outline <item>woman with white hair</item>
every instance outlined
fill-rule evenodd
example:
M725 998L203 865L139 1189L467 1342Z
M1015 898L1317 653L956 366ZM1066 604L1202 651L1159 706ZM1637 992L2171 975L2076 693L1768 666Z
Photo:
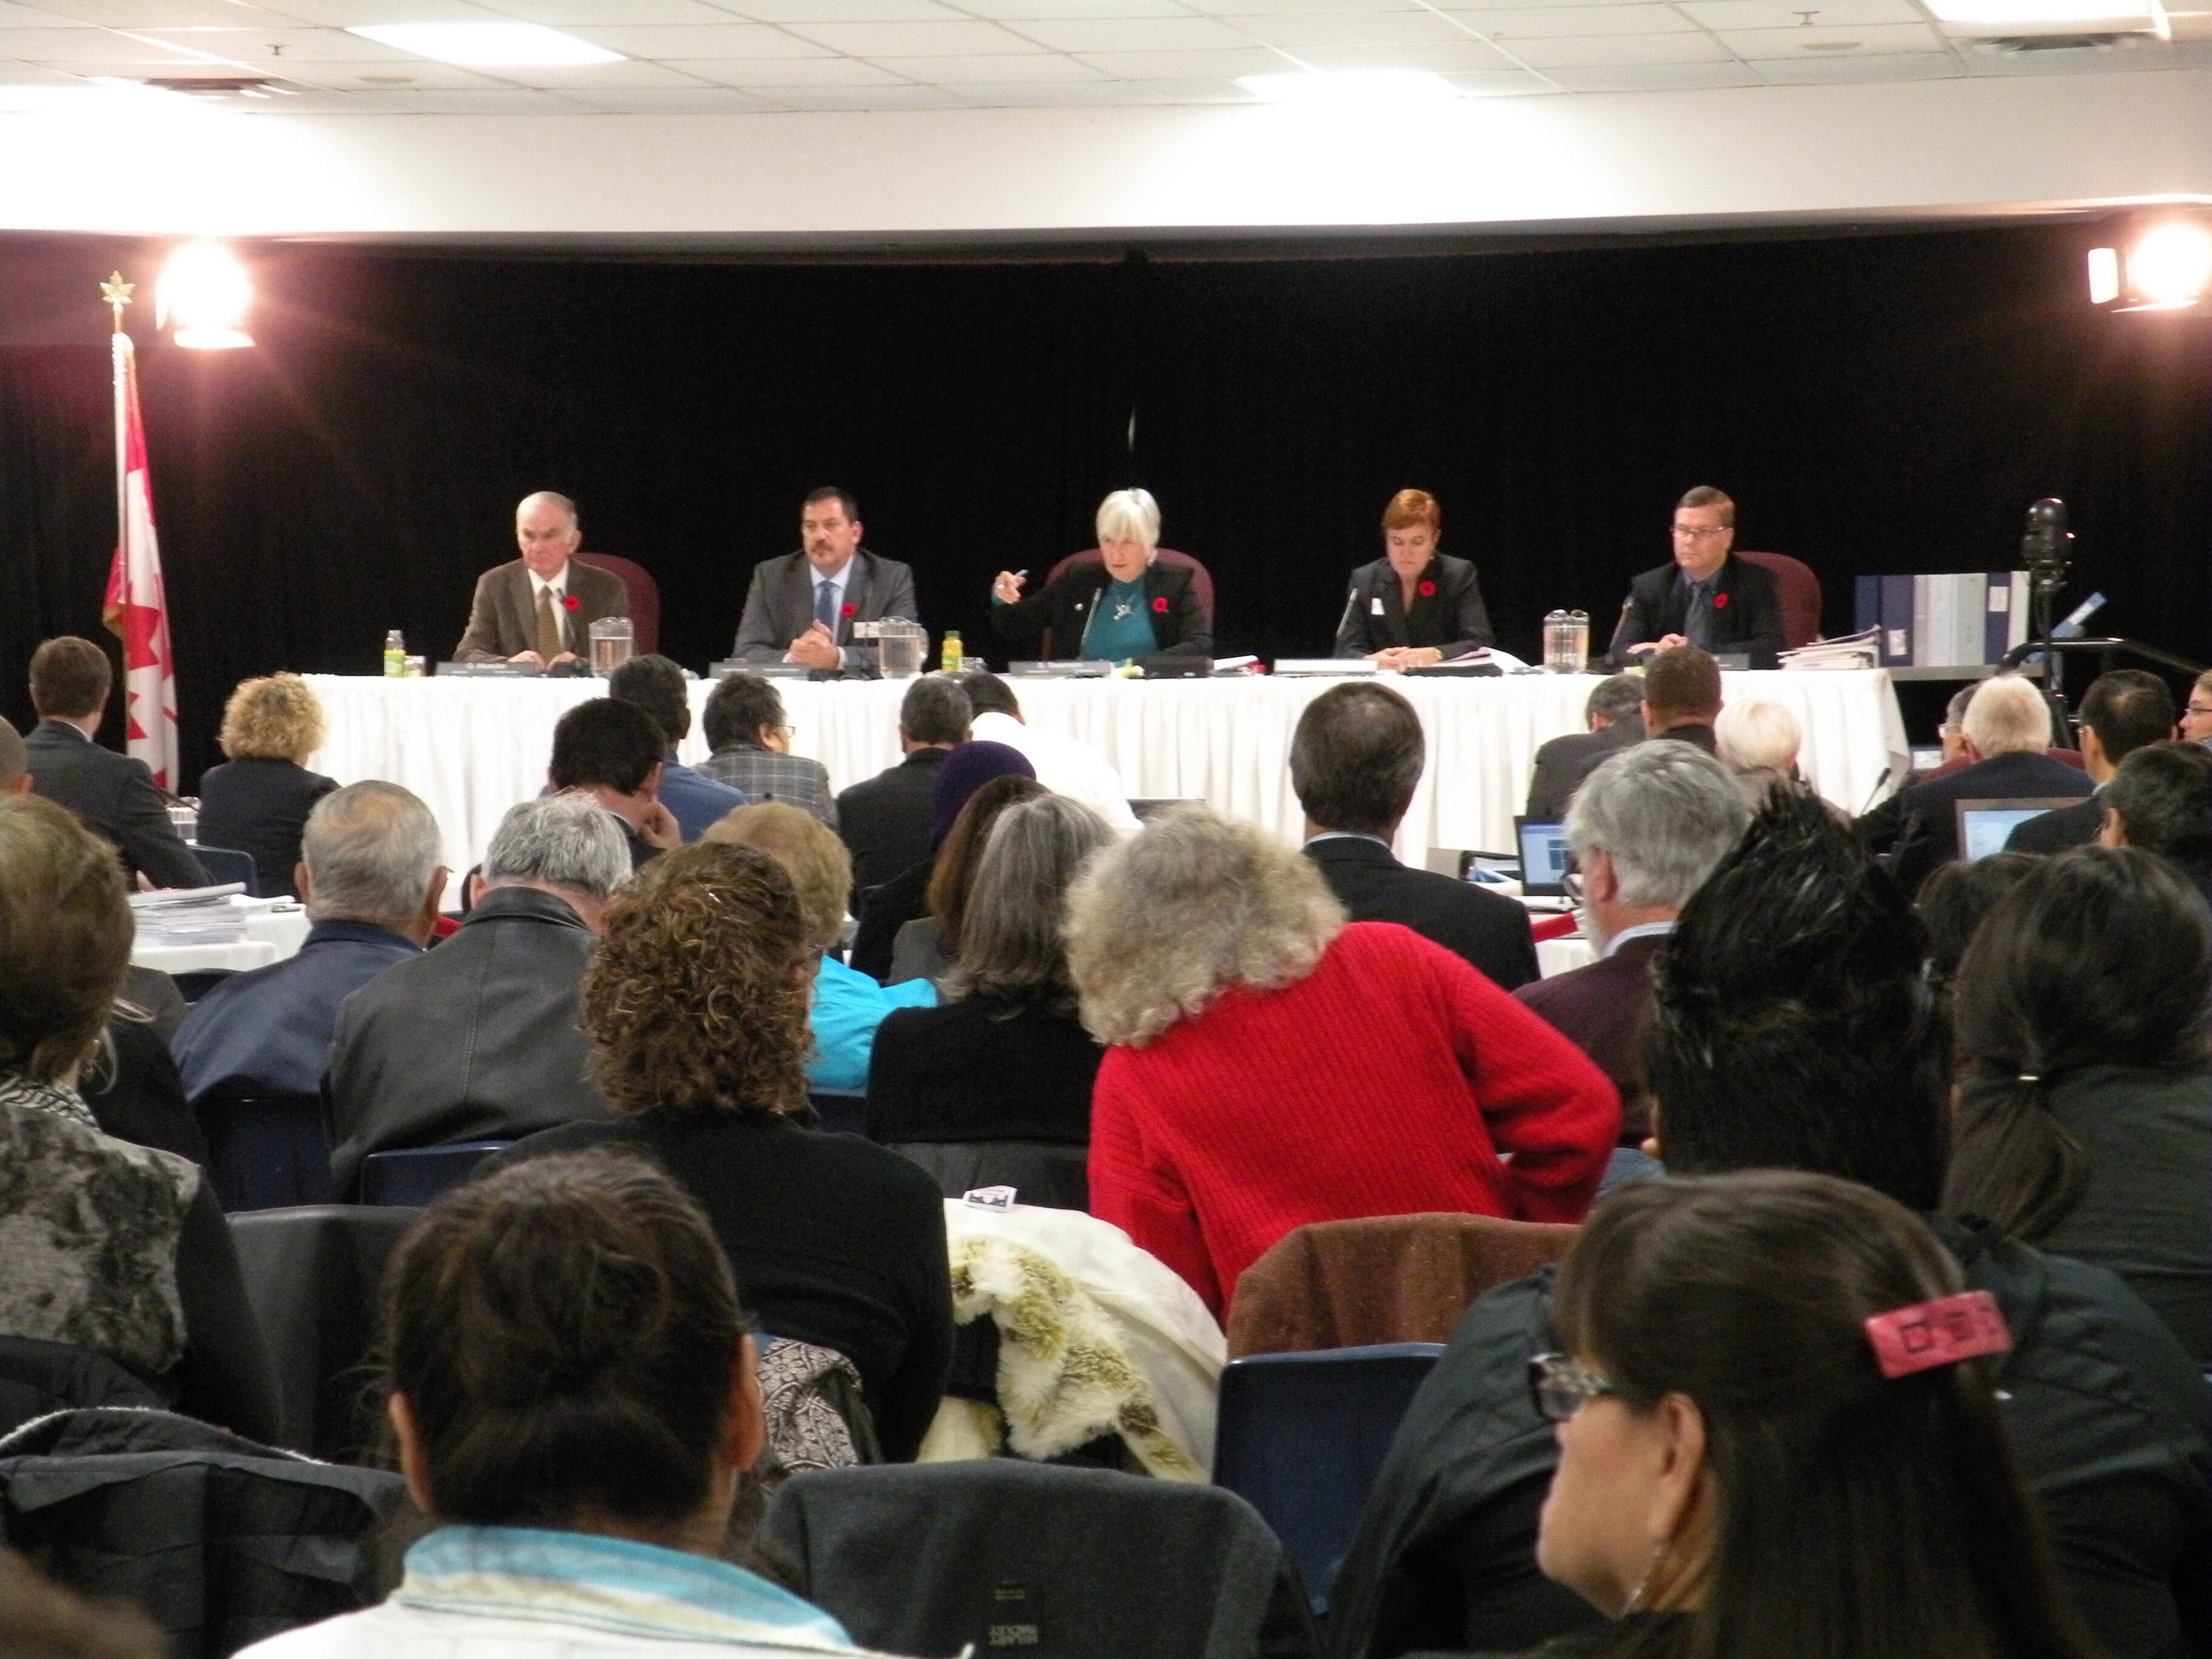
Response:
M1042 630L1050 629L1054 652L1072 658L1121 661L1155 654L1212 656L1212 629L1196 591L1192 568L1158 560L1161 514L1150 492L1134 488L1112 492L1101 504L1096 518L1099 558L1080 557L1035 594L1023 598L1025 574L1001 570L992 586L994 626L1012 650L1036 649Z
M1726 703L1714 722L1716 757L1736 780L1748 805L1757 811L1774 787L1799 780L1798 757L1802 744L1802 728L1793 713L1780 703L1761 698Z
M1394 923L1348 922L1312 862L1255 828L1194 805L1173 809L1096 857L1069 896L1069 963L1085 1025L1109 1048L1093 1091L1089 1175L1092 1210L1180 1273L1218 1316L1244 1269L1292 1227L1328 1220L1449 1210L1539 1221L1579 1221L1598 1187L1620 1123L1616 1089L1577 1047L1456 955Z

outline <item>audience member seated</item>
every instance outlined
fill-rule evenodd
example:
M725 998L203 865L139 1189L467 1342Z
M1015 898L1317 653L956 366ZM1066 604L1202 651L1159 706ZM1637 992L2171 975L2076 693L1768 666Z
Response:
M328 1079L334 1191L343 1199L352 1194L362 1160L373 1152L483 1139L512 1139L554 1125L604 1115L607 1105L586 1073L587 1051L579 1025L579 988L607 902L630 872L619 823L588 796L564 793L521 803L507 812L471 885L472 908L458 931L426 954L401 961L343 1000L331 1042Z
M569 708L556 723L548 781L552 792L575 792L596 802L614 818L623 835L633 871L682 841L682 831L671 809L657 796L663 773L664 733L654 720L635 704L609 696L588 701Z
M1891 869L1909 896L1915 895L1933 869L1958 857L1954 805L1961 799L2065 798L2076 800L2090 794L2090 781L2084 772L2048 755L2052 733L2049 709L2035 684L2020 676L2001 675L1981 683L1967 703L1962 741L1972 763L1948 775L1918 783L1899 793L1892 817L1898 826Z
M1032 594L1023 596L1026 574L1000 570L993 580L991 619L994 629L1016 654L1041 652L1048 630L1052 654L1065 659L1126 660L1157 654L1212 657L1213 629L1190 564L1159 562L1160 511L1152 495L1140 488L1113 491L1103 500L1094 519L1100 558L1079 557Z
M608 676L608 696L638 707L652 718L664 738L658 797L676 819L684 842L696 842L714 821L748 801L744 793L679 763L676 748L690 732L691 720L688 700L688 678L679 665L663 655L647 654L629 659Z
M100 1130L115 1139L174 1153L204 1167L210 1156L206 1137L187 1103L175 1060L154 1021L125 995L112 1006L97 1053L84 1066L76 1087Z
M28 690L40 723L27 737L27 765L34 792L66 807L118 849L125 869L157 888L190 888L206 884L206 874L168 818L166 802L145 763L99 747L95 738L112 691L112 669L105 652L88 640L64 635L42 642L31 657Z
M967 741L973 713L967 695L956 678L932 674L915 679L902 696L898 721L898 742L904 758L901 763L838 794L833 823L852 854L854 887L848 904L855 915L860 914L867 891L928 859L936 843L931 839L932 786L937 770L954 747Z
M2176 715L2171 691L2162 678L2141 670L2118 670L2104 674L2090 685L2081 702L2078 730L2083 769L2094 788L2091 796L2076 805L2055 809L2017 825L2005 843L2008 850L2042 854L2054 853L2095 841L2105 814L2104 790L2120 764L2133 752L2170 738Z
M850 955L854 967L886 982L894 975L900 934L908 923L933 914L932 889L943 863L945 884L936 895L941 900L953 892L963 875L946 858L946 850L961 816L976 793L994 780L1011 777L1033 781L1033 769L1024 755L1001 744L970 741L961 744L936 768L929 781L925 857L871 889L864 887Z
M1115 768L1094 746L1062 732L1041 730L1029 724L1012 689L998 675L971 670L959 677L975 713L970 732L975 739L997 742L1022 752L1030 762L1037 779L1048 790L1084 803L1118 832L1132 833L1139 826Z
M878 1030L867 1080L866 1127L871 1139L885 1142L1018 1140L1086 1146L1093 1085L1103 1052L1079 1020L1066 963L1065 923L1067 890L1086 859L1115 838L1102 817L1080 802L1049 793L1007 806L991 826L959 919L959 963L949 979L945 1006L893 1012ZM986 792L1022 781L1000 779Z
M466 1185L434 1205L398 1248L386 1285L389 1413L410 1492L434 1528L409 1548L398 1591L381 1605L281 1634L242 1650L254 1659L414 1659L495 1651L505 1659L644 1659L647 1655L858 1654L834 1619L725 1558L732 1503L766 1440L755 1349L731 1273L697 1205L642 1159L604 1153L539 1160Z
M877 1029L895 1008L934 1006L939 994L930 980L918 980L890 988L846 965L833 954L843 925L843 899L850 881L848 854L835 833L802 810L775 802L739 809L713 828L708 837L715 842L756 849L779 861L798 895L814 961L810 1019L814 1048L805 1073L813 1088L857 1092L866 1086Z
M2199 675L2192 685L2185 707L2179 713L2174 734L2179 738L2212 747L2212 670Z
M1990 855L1970 864L1956 862L1939 867L1923 885L1916 906L1928 934L1928 972L1931 984L1948 997L1969 943L1986 917L2036 864L2037 855L2008 852Z
M2088 1659L2099 1651L2064 1605L2038 1520L2015 1470L1995 1371L2012 1338L1986 1296L1966 1292L1957 1266L1920 1220L1882 1194L1825 1176L1771 1171L1644 1184L1612 1198L1592 1216L1558 1274L1558 1351L1537 1358L1529 1376L1538 1413L1557 1426L1559 1466L1542 1512L1535 1558L1543 1572L1616 1623L1571 1650L1592 1656L1815 1653L1838 1659L1952 1659L1960 1654ZM1933 1326L1949 1340L1916 1342Z
M203 845L245 852L254 859L258 894L264 898L296 896L294 878L307 819L317 802L339 787L333 779L307 770L304 764L324 744L324 714L315 693L295 674L282 673L241 682L225 707L219 741L228 761L207 770L200 778L196 838Z
M1565 828L1581 875L1581 920L1599 958L1583 967L1521 986L1514 994L1581 1048L1612 1079L1622 1099L1621 1145L1638 1147L1650 1132L1648 1098L1642 1075L1641 1044L1650 1007L1652 969L1684 906L1740 838L1751 815L1735 783L1719 764L1686 744L1643 744L1617 754L1595 770L1573 797Z
M1639 676L1623 673L1605 678L1589 692L1583 712L1588 730L1551 738L1538 748L1523 816L1532 822L1550 823L1563 823L1571 797L1595 768L1624 748L1642 741L1645 735L1642 721L1643 684Z
M1974 757L1968 752L1964 734L1964 714L1980 683L1969 681L1950 697L1938 733L1942 759L1934 769L1908 772L1895 791L1860 817L1859 826L1875 851L1884 854L1893 849L1903 821L1904 792L1919 783L1948 777L1974 763Z
M887 985L926 977L943 985L954 969L967 899L989 834L1000 814L1011 805L1051 793L1036 780L1012 773L990 778L966 799L927 870L921 914L899 925L892 939L890 967L882 977ZM902 909L910 884L902 877L878 890L854 939L855 962L871 962L879 955L884 927Z
M1304 812L1304 851L1353 921L1398 922L1460 956L1507 991L1539 978L1528 912L1519 902L1434 872L1407 868L1390 848L1425 766L1425 743L1419 717L1402 695L1382 684L1364 683L1332 686L1307 705L1296 726L1288 758L1291 784Z
M789 752L791 732L781 696L772 682L753 674L737 672L724 677L708 695L702 714L703 734L713 752L697 769L702 775L737 790L752 802L780 801L808 811L835 830L838 824L836 805L823 763Z
M2201 1365L2212 1370L2212 915L2180 877L2154 857L2130 848L2077 848L2024 875L1978 930L1959 969L1954 1009L1960 1094L1946 1209L1984 1218L2014 1236L2112 1269L2162 1316Z
M100 1128L76 1085L99 1044L126 965L134 927L111 848L57 804L13 794L0 799L0 1228L7 1267L0 1280L0 1335L72 1345L100 1353L155 1386L183 1412L263 1441L277 1432L275 1383L216 1193L186 1158L112 1138Z
M1737 781L1747 803L1754 811L1774 789L1802 782L1798 763L1802 732L1796 716L1782 704L1764 699L1753 699L1725 706L1714 723L1715 756Z
M220 981L190 1011L173 1045L187 1099L195 1104L213 1097L314 1096L321 1087L342 1002L389 968L418 955L431 938L447 882L437 824L425 804L401 786L372 780L325 795L313 809L302 835L298 882L312 927L300 951L290 958Z
M1642 720L1648 738L1685 741L1711 755L1716 748L1714 725L1723 708L1721 672L1714 657L1693 646L1683 645L1660 651L1651 660L1643 677Z
M2183 741L2154 744L2130 753L2100 795L2107 812L2098 838L2106 845L2130 847L2158 855L2174 866L2212 902L2212 750Z
M605 940L586 980L582 1013L599 1079L617 1115L535 1134L501 1156L501 1164L598 1146L635 1146L652 1155L696 1196L768 1331L838 1352L856 1365L883 1448L892 1460L911 1459L937 1409L951 1356L951 1303L942 1200L933 1181L915 1164L859 1137L805 1130L793 1118L806 1106L807 988L820 939L783 864L766 851L720 841L724 825L708 840L658 861L607 912ZM787 814L817 830L818 823L793 808L763 805L744 812Z
M1809 797L1778 796L1687 905L1656 969L1644 1062L1659 1122L1651 1149L1675 1176L1706 1176L1760 1169L1798 1170L1860 1182L1924 1215L1938 1206L1948 1149L1949 1054L1944 1018L1923 973L1923 930L1853 832ZM2190 1650L2176 1591L2197 1589L2207 1518L2208 1400L2202 1374L2150 1310L2106 1270L2041 1252L1985 1226L1930 1217L1930 1226L1962 1268L1966 1285L1996 1297L2015 1346L1997 1368L2016 1460L2052 1540L2069 1601L2113 1659L2168 1659ZM1592 1622L1592 1609L1537 1573L1530 1548L1559 1453L1551 1425L1534 1411L1525 1378L1533 1357L1558 1348L1552 1275L1545 1272L1490 1292L1470 1309L1400 1426L1334 1589L1331 1638L1335 1655L1382 1659L1426 1648L1517 1652Z
M1109 1048L1095 1085L1089 1176L1092 1210L1182 1274L1218 1318L1229 1304L1238 1275L1287 1231L1309 1222L1444 1209L1553 1222L1579 1219L1591 1200L1620 1129L1616 1091L1580 1051L1455 955L1394 923L1347 922L1314 864L1251 825L1227 821L1204 806L1179 806L1093 860L1070 896L1069 960L1085 1028Z

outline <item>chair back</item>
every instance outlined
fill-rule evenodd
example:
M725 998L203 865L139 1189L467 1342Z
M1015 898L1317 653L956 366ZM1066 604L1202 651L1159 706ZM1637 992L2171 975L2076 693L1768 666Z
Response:
M1809 565L1790 556L1737 549L1736 556L1768 570L1774 576L1784 632L1784 648L1795 649L1820 636L1823 597L1820 579Z
M617 575L628 589L635 652L641 656L658 652L660 615L660 599L656 580L639 563L623 556L592 552L580 552L572 556L584 563Z
M807 1098L818 1121L817 1127L829 1132L866 1134L865 1091L858 1091L811 1089Z
M331 1147L319 1097L312 1095L274 1095L248 1097L203 1097L192 1109L210 1148L207 1169L225 1212L246 1212L323 1203L331 1194Z
M195 843L190 847L213 884L240 882L247 896L260 896L258 882L258 867L250 854L239 850Z
M1231 1358L1258 1353L1446 1340L1466 1308L1484 1291L1564 1257L1577 1232L1572 1225L1525 1222L1455 1212L1431 1212L1315 1224L1292 1230L1248 1268L1234 1289L1226 1334Z
M974 1142L905 1142L890 1144L892 1148L929 1171L945 1197L955 1200L976 1188L998 1186L1014 1188L1018 1203L1076 1211L1088 1211L1087 1151L1085 1147L1042 1142L1006 1140Z
M179 971L173 975L172 978L179 996L187 1006L195 1003L217 983L231 976L238 970L228 969L204 969Z
M279 1387L278 1445L332 1462L356 1462L377 1434L379 1409L370 1393L378 1374L371 1355L377 1337L381 1280L391 1252L420 1212L411 1208L319 1204L234 1215L229 1224L248 1301L269 1350Z
M1214 585L1210 573L1203 563L1192 556L1162 546L1155 550L1158 562L1190 568L1194 590L1210 629L1214 624L1216 613ZM1079 564L1100 562L1103 553L1096 547L1061 557L1048 572L1045 586ZM1044 629L1040 648L1048 660L1054 654L1052 629Z
M359 1203L368 1206L422 1206L430 1203L444 1192L467 1181L483 1160L514 1143L507 1140L481 1140L371 1153L363 1160L359 1178Z
M1316 1617L1322 1615L1365 1501L1409 1402L1443 1350L1439 1343L1401 1343L1233 1359L1222 1371L1214 1483L1243 1498L1259 1511L1296 1562Z

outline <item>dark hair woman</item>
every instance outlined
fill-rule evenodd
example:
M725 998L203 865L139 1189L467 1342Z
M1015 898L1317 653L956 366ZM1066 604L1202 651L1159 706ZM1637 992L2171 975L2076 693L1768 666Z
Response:
M942 1203L935 1185L917 1165L857 1137L814 1133L793 1119L805 1106L809 991L819 958L806 912L782 861L752 847L702 841L653 860L611 902L582 994L582 1020L599 1083L616 1116L563 1125L518 1141L503 1162L614 1143L652 1154L697 1198L757 1312L775 1334L833 1350L854 1363L885 1455L911 1459L937 1410L951 1352L951 1304Z
M680 1643L731 1655L856 1650L830 1615L718 1557L739 1476L761 1452L764 1430L753 1345L728 1265L701 1209L675 1182L636 1155L605 1151L527 1161L453 1191L434 1204L399 1244L386 1279L385 1314L392 1420L410 1491L436 1528L409 1549L402 1585L383 1606L290 1632L247 1650L259 1659L413 1659L489 1649L518 1659L670 1654Z
M2161 1316L2200 1365L2212 1367L2212 915L2188 878L2159 856L2125 848L2087 847L2049 859L2024 876L1978 931L1960 966L1954 999L1959 1098L1945 1209L1979 1216L2045 1249L2112 1268Z
M1533 1360L1530 1381L1540 1413L1555 1423L1561 1460L1543 1509L1537 1563L1620 1623L1563 1639L1547 1651L1644 1656L1756 1656L1766 1659L2086 1659L2090 1650L2058 1597L2046 1547L2020 1480L1983 1358L2010 1346L2002 1316L1985 1293L1963 1293L1957 1267L1921 1222L1895 1201L1853 1182L1797 1172L1765 1171L1630 1185L1594 1211L1559 1273L1554 1316L1564 1351Z

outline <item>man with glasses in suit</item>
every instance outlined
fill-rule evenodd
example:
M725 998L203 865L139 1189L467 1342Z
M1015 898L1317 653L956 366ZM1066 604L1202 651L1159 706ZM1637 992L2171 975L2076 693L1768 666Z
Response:
M1609 651L1615 668L1628 668L1639 655L1689 644L1713 654L1743 653L1753 669L1772 669L1784 641L1778 593L1771 573L1732 554L1736 508L1731 498L1717 489L1700 485L1686 492L1674 509L1672 528L1673 561L1634 578Z

